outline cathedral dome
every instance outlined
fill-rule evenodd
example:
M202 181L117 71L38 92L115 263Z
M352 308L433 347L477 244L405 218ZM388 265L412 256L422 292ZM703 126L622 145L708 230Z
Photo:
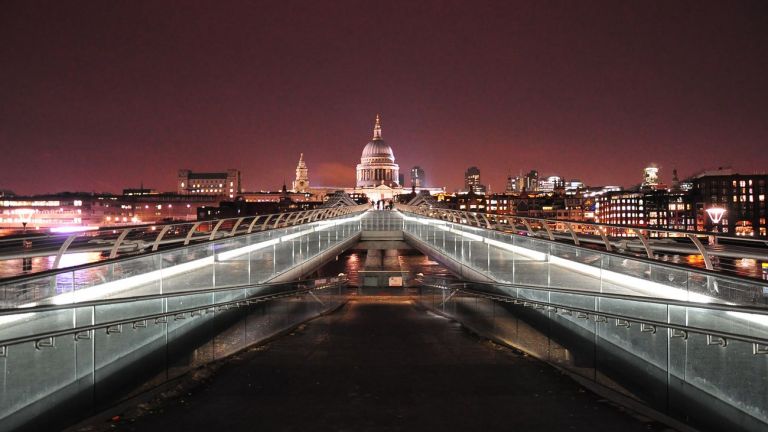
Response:
M364 147L361 157L361 163L374 162L393 163L395 159L394 157L393 150L383 140L381 134L381 127L380 118L377 114L372 140Z
M386 144L383 140L379 139L374 139L365 146L362 153L361 159L376 158L384 158L388 159L394 163L394 157L393 152L390 146Z
M385 185L391 188L399 187L399 166L395 163L395 159L392 148L383 141L381 134L381 127L380 118L377 114L372 140L364 147L361 157L360 162L357 166L357 187L361 188L376 187Z

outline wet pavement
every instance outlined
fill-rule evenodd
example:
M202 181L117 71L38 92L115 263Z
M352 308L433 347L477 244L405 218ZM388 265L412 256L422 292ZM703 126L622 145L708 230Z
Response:
M418 308L410 299L402 297L363 297L357 296L335 313L311 321L288 335L242 353L219 365L211 377L198 373L188 379L203 378L204 384L165 394L109 422L102 416L94 425L77 428L83 430L164 431L172 430L237 431L264 430L299 431L366 431L507 430L643 431L664 429L657 424L633 415L587 391L551 367L523 354L495 344L470 333L457 323Z

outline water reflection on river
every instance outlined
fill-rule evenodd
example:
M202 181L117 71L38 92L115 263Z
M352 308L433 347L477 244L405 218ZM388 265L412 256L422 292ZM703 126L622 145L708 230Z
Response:
M55 256L50 256L46 257L38 257L29 259L31 265L25 272L23 259L0 260L0 279L8 277L32 274L53 269L55 260ZM103 259L102 253L97 252L86 252L82 253L72 253L63 255L60 264L60 268L67 268L95 262ZM87 272L78 272L84 275L80 277L88 278L83 274Z

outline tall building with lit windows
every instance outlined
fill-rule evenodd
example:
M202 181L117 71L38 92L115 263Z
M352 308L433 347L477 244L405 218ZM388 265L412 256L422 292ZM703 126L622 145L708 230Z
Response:
M690 231L696 228L694 206L691 194L683 191L651 190L643 191L626 191L610 192L597 196L595 206L595 222L614 225L635 226L671 230Z
M525 175L524 180L524 192L536 192L538 189L539 174L537 170L532 170L527 174Z
M193 172L187 169L182 169L178 171L177 184L177 190L179 194L186 195L214 195L223 196L233 200L241 191L241 174L239 170L235 169L229 169L224 172Z
M470 166L466 171L464 175L465 191L480 194L484 194L486 191L486 186L481 183L480 176L480 170L474 166Z
M418 188L425 187L426 185L425 171L419 166L414 166L411 170L411 183L412 187Z
M657 187L660 183L659 178L659 169L654 163L643 169L643 181L641 185L644 188L652 189Z
M595 205L595 221L599 223L618 225L643 226L646 222L644 215L645 205L644 198L644 194L640 192L633 192L621 191L619 192L611 192L598 196Z
M768 216L768 202L766 198L768 186L768 174L745 175L733 173L731 169L721 169L701 173L692 179L694 200L696 208L697 228L701 230L722 232L732 235L750 237L768 237L768 225L766 220ZM715 224L707 214L706 210L713 207L726 209L721 221Z
M646 224L649 228L654 228L685 231L691 231L696 229L694 206L691 193L679 190L671 191L661 190L645 192L644 199L645 204L644 213Z

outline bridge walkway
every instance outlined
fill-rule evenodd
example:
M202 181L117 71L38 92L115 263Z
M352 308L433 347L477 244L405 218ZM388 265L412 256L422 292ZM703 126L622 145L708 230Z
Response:
M581 388L573 381L542 362L479 338L456 323L418 308L411 299L401 297L354 297L336 313L315 319L292 333L234 358L218 369L209 382L179 397L153 401L142 406L143 410L127 409L119 422L105 422L104 415L92 419L93 430L148 431L186 430L336 430L542 430L637 431L660 430L659 425L628 414Z

